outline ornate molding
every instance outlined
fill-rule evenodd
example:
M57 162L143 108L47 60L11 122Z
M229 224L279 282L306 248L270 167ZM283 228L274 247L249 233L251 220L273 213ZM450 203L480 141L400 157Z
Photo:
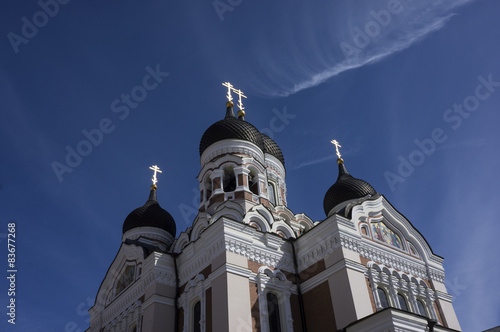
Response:
M175 274L157 270L153 270L148 272L139 279L123 294L122 294L113 302L104 309L102 316L104 322L109 322L116 316L126 308L129 303L136 301L144 294L146 289L152 284L156 282L168 286L175 286Z
M438 282L443 283L445 282L445 275L444 271L440 271L429 266L427 268L427 274L429 277L429 279L434 280Z
M126 324L130 324L132 322L127 320L130 316L137 321L139 316L142 303L139 299L127 307L121 312L111 319L108 322L105 326L105 331L112 331L114 327L121 327Z
M340 240L341 246L345 248L359 253L359 245L362 243L359 238L356 238L352 236L345 234L340 234Z
M241 154L250 156L258 161L262 164L264 164L264 154L260 148L256 145L250 142L242 140L234 139L227 139L215 143L208 147L203 153L200 159L201 166L204 166L213 160L218 156L225 154Z
M180 271L179 275L180 283L183 284L185 283L194 276L200 271L211 263L213 260L224 252L224 240L220 239L209 247L204 250L202 255L199 256L193 260L189 260L178 270ZM181 255L185 253L182 251Z
M398 255L392 254L386 251L376 248L370 244L365 243L361 243L358 249L358 252L361 256L371 260L391 267L408 273L419 277L423 279L428 279L429 277L426 271L425 263L421 262L412 262L411 260Z
M275 268L279 268L288 271L293 271L293 265L291 257L286 257L285 253L280 254L276 254L277 251L257 248L251 243L246 243L237 239L231 238L227 238L225 241L225 250L231 252L241 255L252 261Z
M319 242L308 252L303 255L299 255L298 263L299 271L301 271L317 262L341 247L356 252L361 256L366 258L386 265L419 277L423 279L429 279L444 283L444 272L431 267L424 262L411 257L405 257L396 253L392 253L387 250L380 249L370 242L363 241L359 236L356 236L339 231L336 235L332 236L321 242Z
M310 250L304 254L299 256L298 264L299 272L314 264L335 251L342 246L340 239L336 236L332 236L325 240L326 241L319 242Z
M266 153L264 156L265 156L265 165L270 168L275 172L277 172L280 178L284 181L285 177L285 171L282 164L281 163L278 159L271 155ZM277 177L272 176L270 177L277 180ZM268 177L269 175L271 173L268 173Z

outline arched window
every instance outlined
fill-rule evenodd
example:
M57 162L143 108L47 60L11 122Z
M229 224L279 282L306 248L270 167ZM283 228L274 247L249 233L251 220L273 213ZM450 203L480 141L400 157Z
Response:
M201 326L200 322L201 318L201 306L200 301L199 301L195 303L193 310L193 331L196 332L201 332Z
M289 238L287 236L283 231L279 230L275 233L278 233L276 234L285 239Z
M235 176L233 167L226 167L224 170L223 186L224 192L231 192L235 190L236 188L236 178Z
M400 307L401 310L408 311L408 309L407 305L406 300L403 295L402 295L398 293L398 295L397 295Z
M388 303L385 291L381 288L377 288L377 292L382 308L386 308L388 307Z
M426 314L425 307L422 301L421 300L417 300L417 305L419 314L423 316L427 316Z
M280 313L278 297L273 293L267 293L267 304L269 323L269 331L276 332L281 332Z

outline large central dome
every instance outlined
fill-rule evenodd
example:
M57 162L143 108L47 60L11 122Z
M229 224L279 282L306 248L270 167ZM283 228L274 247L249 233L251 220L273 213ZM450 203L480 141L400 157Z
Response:
M239 139L251 142L262 148L263 144L262 135L254 126L247 122L234 117L228 117L213 124L206 130L201 139L199 148L200 152L200 155L212 144L225 139Z
M204 133L200 142L199 148L200 156L211 145L217 142L227 139L238 139L250 142L258 146L262 151L271 155L278 159L284 165L285 163L283 155L281 150L274 140L261 132L251 124L243 119L236 118L233 111L233 108L229 106L225 118L211 125Z

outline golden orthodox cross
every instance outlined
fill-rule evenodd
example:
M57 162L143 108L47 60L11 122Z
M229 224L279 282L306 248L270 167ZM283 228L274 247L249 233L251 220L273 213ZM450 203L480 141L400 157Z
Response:
M243 93L242 91L238 89L239 90L237 90L233 88L233 92L234 92L239 95L238 107L240 110L244 110L243 104L242 103L242 99L241 99L242 97L247 98Z
M226 96L228 100L228 101L232 101L232 99L233 99L231 94L231 90L233 90L233 86L228 82L224 82L226 83L222 83L222 85L228 88L228 91Z
M336 149L336 153L338 157L338 159L341 159L341 155L339 151L339 147L341 147L341 146L336 140L332 140L331 143L335 145Z
M157 182L157 178L156 175L158 171L158 173L162 173L162 172L158 166L156 165L154 165L148 168L154 171L154 174L152 180L152 181L155 186L158 181Z

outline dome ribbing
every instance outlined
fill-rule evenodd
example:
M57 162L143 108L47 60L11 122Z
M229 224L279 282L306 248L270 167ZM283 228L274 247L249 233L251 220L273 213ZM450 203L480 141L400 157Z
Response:
M347 172L343 162L339 162L339 174L336 182L330 187L325 195L323 205L325 213L327 216L334 207L341 203L349 200L362 198L368 196L368 195L373 196L377 194L376 190L368 183L363 180L355 178Z
M285 163L283 155L281 150L275 141L268 136L262 133L250 123L242 119L239 119L234 116L233 107L227 107L226 117L223 119L211 125L204 133L200 142L199 149L200 157L211 144L227 139L238 139L250 142L256 145L264 152L274 156L284 165Z
M154 227L165 230L175 238L176 232L176 225L174 219L167 211L160 207L156 199L156 190L152 188L148 201L142 206L132 211L125 220L122 228L123 234L134 228L143 227Z

